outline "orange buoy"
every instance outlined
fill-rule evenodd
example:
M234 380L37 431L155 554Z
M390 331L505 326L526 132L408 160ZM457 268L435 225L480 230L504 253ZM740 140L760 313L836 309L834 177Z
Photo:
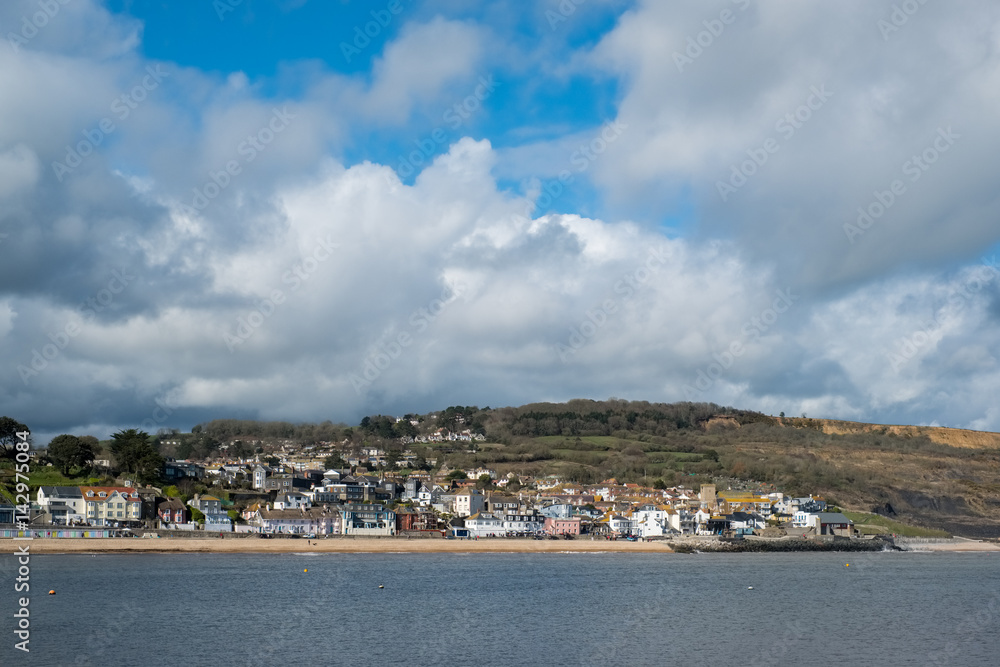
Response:
M50 595L54 595L56 594L55 590L50 590L48 594Z

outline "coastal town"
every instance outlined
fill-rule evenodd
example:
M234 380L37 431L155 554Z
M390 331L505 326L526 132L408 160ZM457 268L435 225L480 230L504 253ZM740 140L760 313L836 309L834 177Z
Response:
M349 460L343 469L323 469L329 455L298 452L266 463L259 456L244 460L167 460L162 471L170 485L138 485L127 479L108 486L39 486L31 504L28 524L17 527L52 536L170 534L296 536L317 539L332 536L486 539L494 538L662 540L685 536L715 536L739 539L745 536L847 538L859 535L852 521L839 511L831 511L820 496L792 497L777 491L720 490L713 484L702 484L698 490L684 487L654 488L610 479L584 486L552 475L536 478L482 468L463 470L443 466L432 472L414 470L401 475L385 472L386 451L372 446ZM13 506L0 507L0 524L13 524ZM434 434L444 438L474 440L472 433ZM186 498L178 488L207 488ZM412 463L413 451L402 451L402 464Z

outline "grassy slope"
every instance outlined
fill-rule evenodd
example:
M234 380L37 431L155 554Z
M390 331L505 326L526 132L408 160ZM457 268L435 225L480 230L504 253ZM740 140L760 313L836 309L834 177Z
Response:
M695 485L715 479L755 480L796 495L815 493L849 510L887 512L891 506L898 534L905 534L902 523L973 537L1000 537L1000 449L1000 435L924 427L896 428L836 422L835 430L822 420L785 419L776 425L755 424L741 427L735 424L677 431L663 438L633 431L616 436L547 436L515 439L510 445L491 445L476 455L463 455L466 462L523 474L564 474L589 482L611 477L650 484L659 477L671 484L682 482ZM718 453L717 463L706 454L710 449Z
M947 531L925 528L907 525L879 515L860 512L843 511L843 513L865 532L869 532L864 530L864 526L872 526L885 529L884 531L872 530L871 532L886 532L909 537L949 537L950 535Z

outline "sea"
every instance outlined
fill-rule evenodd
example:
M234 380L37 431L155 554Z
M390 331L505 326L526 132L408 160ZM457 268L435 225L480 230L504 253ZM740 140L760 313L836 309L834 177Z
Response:
M30 566L30 653L14 650L17 605L15 557L0 555L3 620L0 666L93 666L446 665L674 665L693 666L960 665L966 667L1000 665L1000 553L886 553L698 554L557 553L549 554L88 554L31 556Z

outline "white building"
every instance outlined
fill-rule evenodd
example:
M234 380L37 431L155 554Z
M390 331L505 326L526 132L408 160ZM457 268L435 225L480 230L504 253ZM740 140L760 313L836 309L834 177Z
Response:
M37 492L37 503L42 510L51 515L54 523L68 523L83 522L85 515L85 503L80 487L64 486L40 486Z
M641 537L645 538L650 537L658 537L669 534L675 530L670 524L670 517L671 513L664 509L651 506L646 506L646 508L633 512L632 519L635 525L634 532ZM675 517L677 513L673 513Z
M482 494L478 490L472 489L467 489L454 495L454 515L461 517L470 516L479 512L485 507L485 500Z
M308 496L304 494L296 492L288 492L290 493L278 494L272 507L277 510L292 509L309 509L312 505Z
M465 526L471 537L485 537L493 535L504 535L503 522L500 518L492 514L485 512L478 512L465 519Z
M611 532L619 535L634 534L636 526L634 521L630 518L619 515L612 515L609 520L609 529Z
M264 488L266 479L268 474L268 469L258 464L253 470L253 482L252 484L253 488L259 490Z

